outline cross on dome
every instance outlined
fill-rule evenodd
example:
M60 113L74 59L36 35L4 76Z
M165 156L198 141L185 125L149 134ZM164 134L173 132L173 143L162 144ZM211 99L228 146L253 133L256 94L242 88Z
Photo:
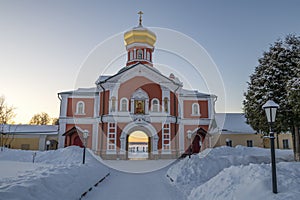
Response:
M139 18L139 26L142 26L142 14L145 14L141 11L139 11L138 14L140 15Z

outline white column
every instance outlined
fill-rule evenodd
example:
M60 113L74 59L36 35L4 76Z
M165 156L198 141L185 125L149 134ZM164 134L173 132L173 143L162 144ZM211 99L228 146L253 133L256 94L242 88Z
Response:
M94 122L93 124L92 131L92 149L93 151L97 151L98 149L97 150L98 144L98 133L99 127L97 126L99 126L98 122Z
M61 136L66 132L66 122L59 122L59 127L58 142L58 148L64 148L65 140L65 136Z
M100 100L100 97L99 92L94 98L94 118L98 117L99 115Z
M45 150L46 136L48 135L40 135L39 140L39 151L44 151Z
M60 110L60 117L66 117L67 111L67 105L68 95L66 94L61 94Z
M184 153L185 149L184 151L184 139L185 141L184 134L184 126L181 122L179 125L179 146L180 154Z

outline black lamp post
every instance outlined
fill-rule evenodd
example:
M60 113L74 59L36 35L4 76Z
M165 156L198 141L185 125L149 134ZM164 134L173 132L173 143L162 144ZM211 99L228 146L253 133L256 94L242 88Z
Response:
M86 148L87 139L89 135L89 134L88 130L84 130L83 133L83 141L84 139L83 144L84 147L83 152L83 159L82 164L85 164L85 160Z
M265 111L267 118L267 120L270 125L270 135L269 133L271 152L272 171L272 179L273 193L277 193L277 184L276 171L275 152L274 139L273 125L275 121L276 116L276 112L279 107L280 106L273 101L272 100L268 100L262 107Z
M46 149L48 152L49 148L49 147L51 143L48 139L46 142Z

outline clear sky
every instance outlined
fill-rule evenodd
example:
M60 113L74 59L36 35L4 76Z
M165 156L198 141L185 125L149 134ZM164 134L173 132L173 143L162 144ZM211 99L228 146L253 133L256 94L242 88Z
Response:
M147 27L157 27L166 28L178 31L187 35L204 47L218 67L224 82L226 93L226 108L217 105L217 112L242 112L243 94L246 90L249 75L253 72L258 60L274 41L290 33L300 34L300 1L296 0L281 1L277 0L218 0L195 0L183 1L179 0L151 1L132 0L104 1L45 0L41 1L35 0L0 0L0 65L1 69L0 88L0 94L5 95L8 103L16 107L15 123L27 123L35 113L46 112L53 117L59 117L59 101L57 97L58 92L76 88L76 80L82 64L89 54L97 45L113 35L121 33L137 25L138 17L137 13L140 9L144 12L143 25ZM87 78L88 84L81 87L94 86L95 77Z

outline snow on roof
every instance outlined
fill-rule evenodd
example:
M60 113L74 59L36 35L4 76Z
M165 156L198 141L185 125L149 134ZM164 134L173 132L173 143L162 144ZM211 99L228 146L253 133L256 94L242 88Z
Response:
M257 132L250 126L250 125L246 123L246 119L244 114L242 113L216 113L215 115L215 119L218 127L222 134L253 134Z
M181 92L182 96L188 97L186 96L199 97L215 97L215 95L210 94L202 93L196 90L192 90L182 89Z
M56 125L14 125L2 124L4 125L0 125L0 133L7 134L29 134L53 135L57 135L58 133L58 126Z
M99 76L99 77L96 82L97 85L97 82L101 82L106 80L107 79L111 77L111 75L103 75ZM122 69L123 69L123 68L122 67Z
M98 89L96 87L92 87L90 88L79 88L75 90L73 90L61 92L58 94L84 94L86 95L88 93L93 93L98 92Z

